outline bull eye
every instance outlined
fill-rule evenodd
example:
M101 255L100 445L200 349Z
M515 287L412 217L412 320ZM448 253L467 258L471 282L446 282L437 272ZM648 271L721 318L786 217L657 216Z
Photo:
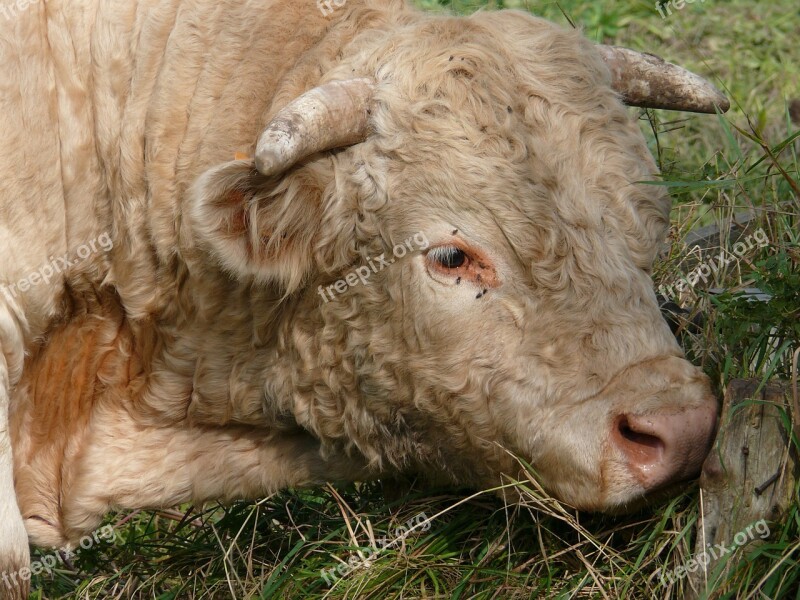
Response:
M429 260L438 267L443 269L450 270L458 269L466 265L468 258L467 254L459 248L452 246L444 246L433 248L428 254Z

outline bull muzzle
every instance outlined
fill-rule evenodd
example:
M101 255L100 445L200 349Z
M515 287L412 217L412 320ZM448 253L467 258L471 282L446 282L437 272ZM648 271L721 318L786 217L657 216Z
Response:
M710 448L717 421L716 404L709 403L702 406L690 408L678 412L654 413L643 415L629 414L621 415L614 420L611 438L613 443L626 458L631 472L645 491L657 490L671 484L696 477Z
M686 361L675 356L655 361L649 361L626 370L608 393L617 398L610 422L609 444L613 462L627 472L627 479L632 479L645 495L696 477L712 445L717 424L718 401L711 391L709 380L701 371Z

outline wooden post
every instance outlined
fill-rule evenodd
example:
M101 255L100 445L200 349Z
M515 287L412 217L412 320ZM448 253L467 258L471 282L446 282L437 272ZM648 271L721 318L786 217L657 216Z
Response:
M790 442L792 405L790 386L779 383L769 383L760 390L758 380L733 380L726 390L718 436L711 453L704 464L700 480L701 498L701 516L697 526L697 539L694 556L699 566L689 574L687 599L705 599L726 576L740 556L742 546L757 542L771 522L779 521L790 506L799 468L797 448ZM720 545L738 550L721 556ZM763 519L767 522L755 530L754 525ZM707 562L704 569L701 562Z

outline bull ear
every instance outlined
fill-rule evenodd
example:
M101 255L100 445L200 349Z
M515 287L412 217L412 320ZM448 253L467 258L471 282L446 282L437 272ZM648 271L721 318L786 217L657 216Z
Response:
M315 153L359 143L366 138L374 82L367 78L331 82L311 89L294 100L276 114L259 137L254 161L238 160L213 168L200 177L192 191L192 218L196 235L209 245L223 267L236 275L251 275L262 281L276 281L284 285L288 294L300 285L311 268L313 252L312 245L321 223L322 185L315 180L312 168L288 170Z
M301 285L312 266L312 249L321 219L321 203L322 189L311 173L300 169L285 177L267 177L258 172L253 162L248 160L237 160L209 169L195 183L191 193L191 217L193 230L202 243L206 244L224 269L238 276L252 276L260 282L277 282L289 293Z

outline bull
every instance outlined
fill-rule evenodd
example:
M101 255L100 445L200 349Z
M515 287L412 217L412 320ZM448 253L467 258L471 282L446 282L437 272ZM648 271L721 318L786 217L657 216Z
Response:
M659 312L649 273L668 226L669 197L654 181L658 170L624 104L709 112L727 109L726 99L703 79L652 56L590 43L579 34L520 12L504 11L461 17L424 14L397 0L352 0L324 5L277 2L51 0L29 4L0 29L0 126L6 149L0 163L0 573L18 573L28 562L28 543L59 547L94 529L109 509L259 497L282 488L407 473L470 486L488 486L520 472L519 456L532 465L546 490L577 509L620 511L697 474L715 428L716 404L706 377L686 360ZM25 593L24 577L0 592L14 598Z

